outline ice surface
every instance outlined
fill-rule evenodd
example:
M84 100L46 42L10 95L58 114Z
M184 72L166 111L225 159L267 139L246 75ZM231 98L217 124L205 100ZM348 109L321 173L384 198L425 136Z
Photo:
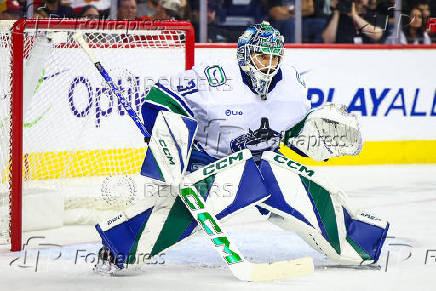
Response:
M295 279L258 283L240 282L232 276L203 234L197 236L173 248L160 257L150 261L141 268L121 277L102 277L91 272L92 262L99 248L100 243L71 244L76 241L95 241L96 236L90 227L77 227L66 228L60 232L43 231L32 234L46 237L42 239L33 239L30 243L34 248L20 254L7 252L5 247L0 246L0 290L183 290L324 290L436 290L436 165L394 165L390 166L329 167L318 168L330 179L332 184L338 185L349 194L351 206L368 210L391 221L391 229L382 254L380 270L354 270L335 267L333 262L313 250L295 234L282 231L267 222L253 210L241 214L247 222L243 223L234 218L226 224L230 234L246 257L255 262L267 262L309 256L314 258L316 269L314 274ZM80 237L71 237L72 228L80 229ZM44 244L70 244L62 247Z

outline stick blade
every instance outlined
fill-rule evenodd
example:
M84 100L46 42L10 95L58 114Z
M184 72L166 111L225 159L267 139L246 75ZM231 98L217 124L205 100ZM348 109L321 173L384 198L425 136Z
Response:
M297 259L294 260L282 261L269 264L252 264L251 276L250 281L261 281L276 280L293 278L308 275L314 272L314 268L313 261L311 257L306 257Z

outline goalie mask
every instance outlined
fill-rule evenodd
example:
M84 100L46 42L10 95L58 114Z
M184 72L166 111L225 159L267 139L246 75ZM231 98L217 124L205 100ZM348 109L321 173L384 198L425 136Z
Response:
M261 23L248 28L238 40L237 58L239 67L249 76L254 91L262 96L262 99L266 99L266 94L273 78L277 73L283 58L284 50L284 41L283 37L278 30L274 29L268 22L264 21Z

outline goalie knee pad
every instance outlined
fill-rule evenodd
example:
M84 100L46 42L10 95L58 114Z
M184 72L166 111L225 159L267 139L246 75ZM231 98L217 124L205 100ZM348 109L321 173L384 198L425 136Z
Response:
M318 175L316 171L293 161L279 154L271 152L265 152L262 157L260 168L266 186L271 196L260 205L273 213L270 218L271 222L275 223L284 229L295 231L314 248L340 263L351 264L371 264L378 260L390 223L364 212L352 211L347 205L347 198L344 193L331 186Z

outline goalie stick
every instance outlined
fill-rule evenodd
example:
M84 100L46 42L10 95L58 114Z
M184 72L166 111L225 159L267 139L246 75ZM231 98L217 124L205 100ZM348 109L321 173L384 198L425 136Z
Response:
M91 50L88 44L84 39L82 32L76 32L73 37L80 45L84 50L88 56L91 61L92 62L111 89L110 92L116 96L122 104L141 132L145 137L150 137L150 135L147 131L144 125L131 106L122 95L120 89L116 86L107 72L95 55Z
M218 221L213 213L207 209L206 204L202 196L197 193L195 189L191 188L184 188L178 194L193 217L202 226L206 233L214 230L218 230L211 240L218 252L230 269L234 276L243 281L259 281L283 279L302 276L312 273L314 269L312 258L308 257L292 260L281 261L272 263L262 263L258 264L247 261L242 254L231 241L221 225ZM146 131L145 126L130 106L122 96L121 92L113 82L111 78L89 47L88 43L85 41L81 32L76 32L73 37L85 51L91 61L111 88L112 93L119 99L128 112L130 116L145 137L150 137L150 134ZM208 215L212 224L212 228L205 225L199 218L200 215ZM193 204L187 197L193 197L197 203Z

